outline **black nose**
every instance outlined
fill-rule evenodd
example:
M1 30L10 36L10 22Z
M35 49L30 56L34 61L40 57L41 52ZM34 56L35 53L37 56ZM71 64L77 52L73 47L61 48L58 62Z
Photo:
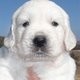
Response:
M33 40L33 42L35 46L40 48L44 46L45 46L46 42L46 40L45 36L39 35L40 36L36 36Z

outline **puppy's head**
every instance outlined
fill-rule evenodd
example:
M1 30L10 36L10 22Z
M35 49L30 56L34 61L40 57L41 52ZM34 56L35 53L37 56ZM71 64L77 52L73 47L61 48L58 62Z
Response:
M47 0L32 0L26 3L22 6L14 13L13 18L12 26L10 34L5 40L5 45L14 51L16 51L18 55L25 57L27 58L25 59L35 60L39 59L40 60L44 59L44 60L48 59L48 60L60 55L62 52L62 55L65 51L69 51L74 48L76 44L76 40L75 37L70 28L69 19L69 18L66 12L61 8L57 5L51 1ZM12 49L16 48L15 49L15 50Z

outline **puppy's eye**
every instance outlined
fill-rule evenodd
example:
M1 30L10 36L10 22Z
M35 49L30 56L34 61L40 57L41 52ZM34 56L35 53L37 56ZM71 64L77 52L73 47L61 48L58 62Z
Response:
M29 21L27 21L23 23L22 26L25 27L29 26Z
M52 22L52 26L58 27L56 26L60 25L55 21Z

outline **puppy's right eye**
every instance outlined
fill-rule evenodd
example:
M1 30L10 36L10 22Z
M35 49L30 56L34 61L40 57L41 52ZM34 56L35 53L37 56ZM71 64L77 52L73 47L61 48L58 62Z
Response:
M27 21L23 23L22 26L25 27L29 26L29 21Z
M57 27L59 24L55 21L53 21L52 24L53 26Z

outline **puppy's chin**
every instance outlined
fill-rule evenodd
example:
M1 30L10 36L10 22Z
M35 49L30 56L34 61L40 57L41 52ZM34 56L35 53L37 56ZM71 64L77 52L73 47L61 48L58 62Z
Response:
M53 61L53 57L49 56L47 53L43 52L35 52L37 53L33 53L26 56L26 61L35 62L49 62L47 61L52 62Z

